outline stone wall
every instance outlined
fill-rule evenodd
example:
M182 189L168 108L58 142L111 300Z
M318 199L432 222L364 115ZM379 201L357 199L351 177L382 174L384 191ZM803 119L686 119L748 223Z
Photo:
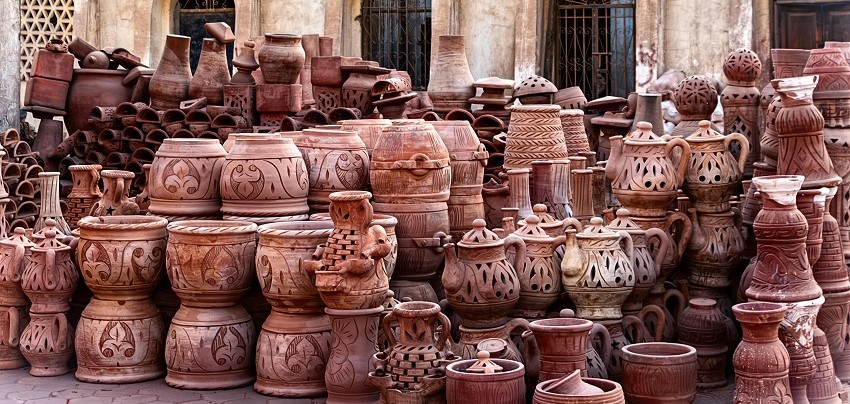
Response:
M0 15L4 16L0 21L0 41L3 45L0 54L0 131L4 131L9 128L17 128L19 124L19 99L21 92L19 88L20 80L19 70L20 62L20 39L19 35L20 19L19 1L0 1Z

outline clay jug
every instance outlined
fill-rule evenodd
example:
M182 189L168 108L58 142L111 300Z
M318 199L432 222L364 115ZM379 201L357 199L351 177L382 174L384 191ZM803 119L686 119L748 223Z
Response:
M308 173L302 154L289 138L238 138L225 158L220 175L220 192L222 200L222 212L227 220L245 218L257 223L268 223L278 221L307 220Z
M476 359L463 360L450 364L446 367L446 392L447 404L462 404L472 402L499 404L511 404L524 403L526 394L525 373L525 367L521 362L505 359L490 358L490 353L486 351L480 351Z
M157 66L156 71L150 80L148 87L151 100L151 107L161 111L178 108L181 101L189 99L188 92L192 75L189 62L191 38L186 36L168 34L167 36L162 56Z
M699 129L685 139L690 147L689 163L683 186L685 193L691 198L693 205L698 212L713 213L727 212L730 208L729 200L738 193L749 146L745 137L737 132L724 136L710 128L710 121L704 120L699 122ZM731 142L739 142L741 149L741 154L736 161L729 149Z
M622 387L617 383L609 380L588 378L582 377L577 371L560 378L539 383L535 388L532 404L625 404L625 400Z
M11 306L22 308L29 305L29 300L23 292L21 284L22 276L30 254L30 248L37 245L25 236L26 229L20 228L16 228L12 236L6 239L0 240L0 306L10 307Z
M717 302L711 299L696 298L690 300L688 307L681 312L677 320L678 330L678 342L694 347L697 353L698 369L698 377L697 384L698 388L713 388L726 385L726 375L727 339L729 335L729 327L735 328L730 319L724 316L716 306Z
M226 52L227 44L218 41L212 38L205 38L201 48L201 52L197 67L193 76L189 84L188 95L190 99L195 99L203 97L207 98L208 105L223 105L223 86L230 84L230 71L228 65Z
M454 109L470 110L471 106L468 100L475 96L474 80L469 67L465 51L464 35L440 35L437 44L437 52L431 69L442 72L429 81L427 91L432 102L434 111L442 115Z
M69 365L74 353L74 328L68 321L65 313L37 313L31 312L29 323L22 333L19 344L24 357L30 365L30 375L42 377L63 375L70 371Z
M315 283L322 299L328 308L340 310L369 309L382 306L389 288L389 280L381 265L375 264L392 251L384 228L378 225L372 225L373 209L369 201L371 194L365 191L341 191L330 194L330 214L335 226L325 245L319 246L314 254L314 260L305 261L303 265L306 270L316 273Z
M589 320L570 318L552 318L532 321L528 326L533 334L540 352L540 361L539 382L564 376L578 369L582 374L587 375L587 357L588 339L593 323Z
M210 139L166 139L155 154L150 173L149 190L151 197L149 212L173 220L181 218L217 218L221 207L220 187L221 169L225 161L226 153L218 140Z
M622 317L621 307L628 296L632 293L635 283L635 274L632 266L634 250L631 236L623 231L613 231L604 226L602 218L594 217L581 233L568 230L566 235L565 254L561 267L563 286L577 307L577 317L595 320L610 319L618 319Z
M682 186L689 161L690 148L687 142L681 138L663 139L652 132L652 125L646 122L639 122L636 130L624 138L616 136L611 138L611 153L606 168L606 176L611 182L612 191L618 200L636 216L653 217L662 217L666 215L667 207L677 198L677 190ZM677 161L672 158L675 148L680 148L681 154Z
M296 84L305 62L306 54L301 44L301 35L265 33L265 41L258 52L258 60L262 74L266 84Z
M104 184L104 193L100 200L92 206L90 216L106 216L135 215L139 213L139 207L135 202L130 200L129 195L133 179L136 175L130 171L116 170L105 170L101 172Z
M473 230L467 232L457 244L457 250L454 243L445 244L444 250L446 262L442 278L442 283L448 302L456 313L461 317L463 325L467 327L482 328L501 326L508 321L507 316L516 305L520 296L520 284L515 267L525 260L526 247L522 239L512 233L503 240L487 228L483 219L476 219L473 223ZM513 264L506 259L505 251L512 246L516 250Z
M743 339L734 352L733 365L736 373L734 403L753 403L764 404L771 403L792 404L788 374L790 363L788 351L778 337L779 324L784 320L786 308L782 304L762 302L752 302L734 305L732 309L743 330Z
M697 379L697 352L695 348L681 344L658 342L633 344L623 347L623 387L625 396L629 403L693 403L696 397Z
M68 206L68 212L65 216L71 228L77 228L77 222L82 218L89 215L92 206L103 195L99 188L100 170L103 168L99 165L73 165L68 168L71 174L73 186L71 192L66 199Z
M544 317L549 306L559 299L561 291L561 278L560 267L556 267L555 250L565 243L566 237L562 234L556 237L551 237L541 225L539 216L531 215L525 218L524 224L512 233L524 241L526 247L524 260L516 262L515 267L520 283L520 298L513 312L513 316L527 318L540 318ZM509 251L507 257L510 261L513 255Z
M692 229L692 236L687 248L687 267L689 271L688 280L691 285L709 288L725 288L732 284L731 274L738 269L745 246L741 230L741 218L740 211L736 209L718 213L702 213L691 207L688 212L691 219Z
M636 314L643 306L643 302L656 282L657 278L661 271L661 265L670 245L670 239L664 231L658 228L642 229L631 219L629 209L621 208L616 211L616 217L607 226L610 230L624 231L631 236L634 246L634 250L632 266L635 273L635 287L624 303L622 310L628 314ZM651 252L649 248L650 243L658 246Z
M757 244L758 252L750 286L746 291L746 296L750 299L760 301L795 302L809 300L821 296L822 291L812 276L805 244L808 227L805 216L796 208L796 195L804 181L802 176L778 175L752 178L754 183L761 195L764 207L757 215L753 226ZM787 276L790 272L795 276Z

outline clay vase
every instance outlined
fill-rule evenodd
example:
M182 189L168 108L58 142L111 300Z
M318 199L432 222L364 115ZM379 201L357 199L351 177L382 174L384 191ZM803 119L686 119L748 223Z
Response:
M157 66L156 71L149 81L148 88L151 100L151 108L162 111L170 109L178 108L181 101L189 99L189 84L192 78L189 60L191 38L186 36L168 34L166 39L162 56Z
M371 158L372 152L382 133L383 128L390 127L393 123L387 119L358 119L356 120L345 120L338 122L341 125L340 130L347 131L355 131L357 134L365 144L367 152Z
M782 108L777 114L775 125L779 139L777 174L784 175L801 175L805 177L803 188L808 189L836 186L840 181L825 147L823 133L824 122L823 117L812 101L812 93L818 83L818 76L806 76L795 78L782 79L771 81L782 100Z
M57 376L70 372L69 364L74 352L74 327L68 323L67 314L70 309L69 301L78 285L79 274L73 264L71 256L71 248L56 239L57 234L52 228L44 231L44 238L30 249L31 253L27 257L27 262L22 275L22 289L32 303L30 310L30 322L21 334L19 345L22 353L31 366L30 374L34 376Z
M518 169L530 169L532 161L567 159L569 155L562 128L560 114L561 108L557 105L517 105L511 107L511 116L508 128L503 165L505 170Z
M678 84L673 94L673 100L677 110L681 116L681 120L669 134L674 137L681 137L686 138L699 129L699 122L703 120L711 120L711 116L716 108L718 101L718 94L716 89L711 81L707 77L699 75L694 75L686 78Z
M499 404L508 404L525 403L526 390L525 377L525 367L521 362L505 359L490 358L490 353L486 351L480 351L476 359L463 360L450 364L446 367L446 404L462 404L472 402Z
M786 306L777 303L752 302L734 305L732 309L743 330L743 339L734 352L733 365L736 373L734 403L755 403L762 404L773 403L792 404L788 374L790 359L787 350L778 337L779 325L785 317Z
M724 136L710 128L711 124L707 119L699 122L699 129L685 139L690 146L690 153L688 166L683 187L684 192L688 195L697 211L705 213L719 213L729 211L730 207L729 200L738 193L749 146L745 137L737 132ZM741 150L741 154L736 161L729 149L731 142L739 142Z
M389 254L391 250L385 229L379 225L372 225L373 209L369 201L371 194L365 191L341 191L330 194L330 214L334 224L334 228L325 245L318 247L314 255L318 260L308 260L303 263L305 269L316 274L315 283L322 299L328 308L342 310L370 309L374 307L382 306L389 288L389 280L381 265L375 263Z
M249 222L227 221L198 221L173 221L167 226L168 242L166 250L166 266L169 282L180 300L180 307L173 317L167 334L165 347L166 383L173 387L196 389L225 389L243 386L253 382L254 344L256 336L252 318L238 302L242 295L249 290L254 271L257 225Z
M370 360L376 352L376 342L378 338L379 316L383 310L383 306L365 309L344 310L329 308L324 309L331 321L332 348L325 371L325 382L327 386L328 394L327 403L332 404L358 403L371 404L378 404L380 399L379 391L367 383L368 374L370 367Z
M555 250L566 242L566 236L562 234L556 237L551 237L541 225L541 219L535 215L526 216L524 223L512 234L523 240L525 247L525 255L523 260L514 260L515 268L520 284L520 298L512 313L514 317L531 318L540 318L545 317L548 308L557 301L561 293L561 272L560 267L556 265ZM515 254L509 252L506 257L511 260Z
M706 288L725 288L732 284L732 273L738 269L745 247L745 243L741 231L741 218L740 211L736 209L718 213L702 213L691 207L688 212L691 219L692 229L692 235L686 251L687 261L686 265L689 273L688 280L690 285Z
M779 338L785 346L788 351L790 358L789 377L791 393L795 403L808 403L807 394L807 387L817 370L817 362L814 353L813 345L815 322L818 312L824 301L823 296L815 299L800 302L784 303L787 308L784 318L780 324L779 333Z
M625 396L629 403L691 403L695 401L697 384L697 351L692 347L681 344L658 342L633 344L623 347L623 388Z
M472 110L468 99L475 97L474 80L469 67L465 50L464 35L440 35L437 44L437 53L433 59L432 70L442 72L429 81L427 89L428 95L433 104L433 111L442 115L454 109Z
M698 368L697 379L697 388L714 388L726 385L726 360L728 348L729 327L735 328L730 319L724 316L716 306L716 300L700 298L695 298L690 300L688 307L681 312L677 320L678 332L678 342L695 348L697 353Z
M582 377L577 371L571 374L563 376L557 379L539 383L535 388L532 404L588 404L592 403L617 404L625 404L625 400L622 387L617 383L609 380Z
M676 200L678 189L683 185L689 162L690 148L687 142L681 138L663 139L652 132L652 125L647 122L639 122L636 130L624 138L616 136L611 138L611 154L605 169L607 178L611 181L612 192L624 207L629 209L635 216L650 217L662 217L666 215L668 206ZM672 157L677 147L682 152L677 160Z
M590 152L590 148L586 131L584 125L584 111L580 109L564 109L559 112L563 135L569 156L578 156L582 153L586 152Z
M844 402L839 396L839 389L844 390L843 386L840 386L836 378L828 344L826 335L820 328L814 328L813 347L817 368L816 372L807 386L807 397L811 403L824 403L837 404Z
M150 216L85 217L80 223L80 242L77 249L77 255L83 279L95 296L83 311L77 329L75 341L77 356L77 368L75 376L82 381L98 383L127 383L156 379L164 373L163 352L164 325L159 311L151 300L152 293L164 274L164 260L166 245L166 219Z
M398 241L395 228L398 224L398 219L392 216L380 214L373 214L373 218L372 225L379 225L385 229L389 243L391 244L391 252L381 260L383 269L387 272L387 275L391 280L395 269L399 250ZM310 218L311 221L322 221L333 222L329 214L324 212L311 215Z
M580 233L566 231L565 255L561 265L562 281L565 289L577 308L577 317L594 320L617 319L623 317L621 308L627 297L631 294L635 284L635 275L632 265L634 254L633 241L629 234L623 231L613 231L604 226L602 218L594 217Z
M49 220L54 221L58 232L64 235L70 235L70 227L64 219L60 203L60 172L40 172L38 175L40 186L39 190L41 197L38 213L38 218L33 226L33 230L37 232L43 229Z
M0 369L17 369L27 365L20 351L19 342L21 334L28 322L28 312L29 300L24 293L21 284L21 280L30 250L35 244L25 236L25 228L16 228L13 235L6 239L0 240Z
M181 218L217 218L221 207L220 187L221 169L225 161L226 153L218 140L212 139L166 139L157 151L150 170L149 190L151 197L149 212L173 220Z
M533 213L531 202L530 193L530 186L531 170L523 168L519 169L515 169L507 170L508 184L510 188L510 193L506 207L517 209L517 219L523 219Z
M73 77L70 84L64 109L66 113L63 120L68 133L72 134L79 130L94 129L88 122L90 112L95 106L110 107L115 107L124 102L130 102L133 91L133 86L124 86L123 82L129 72L122 69L113 70L109 69L73 69Z
M129 194L135 174L129 171L117 170L103 170L101 174L104 184L104 192L100 200L93 205L91 209L90 216L106 216L135 215L139 213L139 207L135 202L130 200Z
M306 220L309 209L307 205L308 181L309 177L305 163L301 153L290 138L238 138L225 158L220 175L221 210L226 220L245 220L257 223L267 223L279 221Z
M729 84L722 92L720 100L724 113L724 134L739 133L745 136L750 146L743 172L748 178L752 173L752 164L760 159L760 136L758 115L760 107L760 91L755 85L756 80L760 77L762 64L755 52L747 49L740 48L731 52L724 61L723 72ZM741 152L736 150L735 155L740 156Z
M72 228L76 228L79 220L84 217L89 215L92 205L100 199L103 195L99 188L100 170L103 168L99 165L73 165L68 168L72 177L72 185L71 193L67 196L66 201L68 205L68 212L65 216L67 221Z
M303 155L309 171L309 193L307 199L310 210L314 212L328 211L330 201L328 197L332 192L350 190L368 190L370 160L365 145L356 132L331 129L317 128L304 130L301 136L293 136L293 141Z
M300 74L305 62L306 54L301 44L301 35L265 33L265 41L258 52L258 60L262 74L266 84L297 84Z
M803 176L776 176L753 177L753 183L760 192L764 207L756 217L753 227L757 243L757 255L751 283L745 293L748 298L755 301L798 302L818 298L822 292L812 276L805 242L808 231L808 226L805 216L796 208L796 195L804 181Z
M220 42L213 38L204 38L200 55L195 73L189 83L188 92L189 99L197 99L206 96L208 105L223 105L223 90L224 86L230 84L230 70L228 66L226 52L227 44Z
M515 267L525 260L526 247L522 239L512 234L502 239L486 228L484 219L476 219L473 223L473 230L469 231L457 244L449 243L444 246L446 262L442 278L442 283L448 303L461 319L463 326L474 328L490 328L507 324L509 313L515 308L520 296L520 284ZM504 252L512 246L515 250L514 263L509 262Z
M819 189L803 189L797 193L796 205L798 209L806 217L808 228L806 240L806 247L809 264L813 267L820 258L823 241L823 229L825 201L828 192L828 188L821 188Z
M482 195L484 203L486 224L488 228L497 228L501 227L501 223L503 216L502 209L508 206L511 192L508 183L499 183L492 177L482 186Z
M444 351L447 347L448 332L438 332L438 328L442 330L450 330L451 326L447 317L440 312L440 307L437 303L412 301L399 303L393 307L392 311L381 320L381 331L388 341L390 348L374 355L372 361L376 371L369 373L368 383L380 389L385 402L394 402L401 398L414 399L418 402L427 403L427 397L444 395L445 380L444 367L447 361L458 359L447 355Z
M631 219L629 210L621 208L616 211L616 217L608 224L608 228L615 231L623 231L629 234L633 242L634 248L632 267L635 274L635 285L632 292L623 304L622 311L627 314L635 314L641 310L645 299L656 282L658 276L661 272L662 261L670 246L670 239L664 231L658 228L642 229ZM653 252L649 251L649 244L657 245Z
M554 318L531 321L529 327L534 336L540 353L539 376L539 382L559 378L578 370L583 374L587 375L587 363L588 339L593 323L588 320L572 318Z

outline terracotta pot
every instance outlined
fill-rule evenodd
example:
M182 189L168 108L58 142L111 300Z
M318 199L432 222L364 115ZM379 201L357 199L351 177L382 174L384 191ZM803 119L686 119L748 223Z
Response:
M398 220L393 216L375 213L373 217L372 225L379 225L385 229L389 243L391 244L391 252L382 259L383 269L387 272L387 276L392 279L396 265L399 249L398 240L395 229L398 224ZM329 213L318 213L310 216L310 221L324 221L333 222Z
M785 346L790 356L789 378L791 391L794 402L807 403L807 397L806 387L809 383L817 370L817 363L814 356L813 343L815 323L818 312L824 301L823 296L816 299L798 302L785 303L787 310L779 328L779 338Z
M581 403L620 404L625 404L625 400L622 387L617 383L612 381L602 379L584 378L575 372L557 379L542 382L536 386L532 403L537 404L577 404Z
M37 245L25 236L25 229L21 228L16 228L13 235L6 239L0 240L0 306L24 308L29 305L29 300L24 293L21 283L23 274L28 263L31 248Z
M365 191L343 191L331 193L330 215L334 222L334 230L328 238L325 246L317 249L314 256L321 260L310 260L303 263L305 269L316 274L315 283L322 299L327 307L339 310L369 309L383 305L389 287L389 280L385 271L376 262L389 254L391 250L384 228L378 225L371 225L373 217L373 210L369 201L371 194Z
M151 100L151 107L157 110L166 110L179 107L180 102L189 98L189 84L192 78L189 61L191 37L169 34L166 39L162 56L157 66L156 71L150 80L148 87Z
M517 317L530 318L540 318L545 317L547 309L558 300L561 293L561 268L555 266L555 249L564 244L567 236L561 235L552 238L542 227L539 216L531 215L525 218L525 223L513 233L525 243L525 255L523 260L513 260L520 284L520 297L512 315ZM510 261L514 255L509 252L507 257Z
M129 171L117 170L105 170L101 173L104 184L104 195L92 206L90 216L109 216L134 215L139 213L139 206L133 201L129 200L129 194L135 174Z
M807 397L811 403L839 403L844 401L839 396L839 388L836 378L828 344L826 335L821 329L815 328L814 332L813 345L814 353L817 366L816 372L807 386ZM840 388L844 390L843 385Z
M633 344L623 347L623 387L625 396L630 403L657 403L661 402L680 403L690 403L695 401L697 382L697 351L692 347L680 344L654 342Z
M560 106L556 105L520 105L511 107L511 117L508 129L507 143L505 147L505 157L504 166L506 170L521 168L531 168L532 161L565 159L569 156L561 125Z
M590 151L587 134L584 125L584 111L580 109L562 109L559 113L564 138L569 156L579 156L581 153Z
M740 213L737 209L720 213L701 213L690 207L689 211L692 227L692 236L687 248L687 268L689 272L688 280L691 285L710 288L725 288L732 284L732 274L738 269L745 246L741 230L741 218Z
M189 83L188 92L188 96L191 100L203 97L207 98L208 105L223 105L223 86L230 84L230 70L228 66L226 52L227 44L220 42L213 38L204 38L199 59L194 75Z
M261 394L283 397L319 397L327 394L324 376L331 350L331 326L328 317L323 314L289 314L275 310L264 323L258 337L256 355L256 364L257 380L254 385L254 389Z
M72 134L78 130L83 130L91 127L86 121L92 108L97 106L106 107L115 107L121 103L130 101L133 89L129 87L125 87L122 83L128 72L124 70L75 69L69 89L65 108L66 114L63 120L68 133Z
M218 140L206 139L166 139L160 147L152 164L149 184L151 199L149 209L150 213L167 217L216 217L221 209L221 201L219 183L226 153Z
M629 234L623 231L614 231L605 227L601 218L594 217L586 227L579 233L567 231L564 258L561 265L563 286L577 307L577 317L596 320L607 319L618 319L622 317L621 307L626 298L631 294L635 284L635 275L632 265L634 255L633 242ZM625 242L625 247L621 247L621 242Z
M821 188L819 189L803 189L797 193L796 206L805 217L808 225L808 230L806 238L806 248L809 264L813 267L820 258L823 241L823 231L825 200L828 193L828 188Z
M392 125L391 121L387 119L359 119L355 120L345 120L340 122L341 127L340 130L347 131L355 131L364 143L367 151L371 159L372 152L376 145L383 129Z
M509 183L499 183L492 177L482 186L482 195L484 203L486 224L488 228L497 228L501 227L501 222L503 217L502 208L507 207L509 202L510 194Z
M681 117L681 120L671 132L671 136L687 138L699 127L698 123L703 120L711 120L711 116L716 108L718 101L718 96L717 91L714 85L707 77L698 75L688 77L677 85L672 98Z
M367 384L370 358L376 353L375 341L377 340L379 316L383 310L383 306L365 309L343 310L329 308L325 309L331 321L332 348L325 372L325 381L328 392L328 401L332 403L379 403L380 395L377 389Z
M70 235L70 227L64 219L60 203L60 172L40 172L38 175L40 185L39 190L41 201L39 205L38 217L32 229L37 232L43 229L46 225L46 220L52 220L57 229L57 231L64 235Z
M302 154L289 138L238 138L227 155L221 171L221 184L222 212L226 219L239 220L247 220L259 223L267 223L275 221L306 220L308 211L307 201L308 185L308 173Z
M569 374L575 370L580 370L582 374L587 374L587 360L588 336L593 324L590 320L568 318L548 319L536 320L530 323L529 327L534 334L540 354L540 366L539 381L544 381L559 378Z
M57 240L59 236L53 228L49 228L43 233L44 238L35 245L30 248L30 254L26 256L26 265L22 274L21 283L22 289L32 303L30 313L60 313L69 311L69 301L78 284L79 275L73 263L71 247Z
M18 369L27 366L27 362L23 356L19 346L20 338L29 321L29 314L25 307L7 306L0 306L0 369L6 370L11 369Z
M303 155L309 171L309 192L307 200L311 211L319 212L328 210L330 202L329 195L333 192L351 190L366 190L368 186L370 160L365 145L357 134L352 131L347 131L316 128L318 129L305 129L300 136L292 136L293 141Z
M301 43L301 35L279 34L265 33L265 41L258 52L258 60L262 74L266 84L296 84L305 62L306 55Z
M743 172L744 176L751 176L753 163L760 160L759 139L759 121L758 117L760 100L760 93L755 84L761 73L762 64L755 52L747 49L740 48L731 52L724 61L723 71L729 85L722 91L720 101L724 111L724 134L739 133L745 136L750 146ZM740 156L741 152L736 150L735 155Z
M640 122L646 122L652 125L652 131L659 137L665 135L663 112L661 104L662 98L662 94L655 94L646 93L644 94L635 94L635 108L629 111L634 113L631 126L629 129L629 133L636 131ZM630 94L629 99L633 98Z
M732 360L736 372L734 402L773 403L792 403L788 373L790 358L787 350L778 337L778 329L785 316L786 308L783 304L759 302L737 304L732 309L743 330L743 340L736 349Z
M442 73L429 81L427 92L433 104L433 110L438 113L444 114L454 109L461 109L470 110L471 106L468 100L475 96L474 79L469 68L465 50L464 36L458 35L439 35L437 50L432 68Z
M730 208L729 200L738 192L743 174L744 165L749 146L746 139L740 133L734 133L724 136L710 128L710 121L704 120L699 122L699 129L688 136L686 140L690 147L690 152L688 168L685 175L683 190L692 200L694 206L698 212L711 213L727 212ZM729 149L731 142L739 142L741 149L741 154L736 161Z
M482 350L478 359L464 360L450 364L446 368L446 395L448 404L460 404L472 402L499 404L525 403L526 385L524 380L525 368L521 362L503 359L489 359L489 354ZM469 368L484 359L496 365L490 366L495 372L489 373L482 370L476 371Z
M82 218L89 215L92 206L103 195L99 188L100 173L101 165L73 165L69 167L72 177L73 187L66 200L68 204L67 220L70 226L77 227L77 222Z
M503 241L494 233L486 229L484 220L476 219L473 223L474 228L457 243L457 252L453 243L445 244L446 265L442 277L442 282L448 302L456 313L461 317L463 326L481 328L500 326L508 321L507 316L519 300L520 286L515 267L525 260L525 244L522 239L514 235L509 235ZM515 259L512 264L506 259L505 252L510 247L515 249Z
M74 328L68 321L65 313L40 313L30 312L30 322L21 334L20 343L21 352L30 365L30 375L41 377L64 375L70 371L69 365L74 353Z
M645 299L656 282L657 277L661 272L661 266L663 258L670 247L670 239L664 231L658 228L642 229L631 219L629 210L621 208L616 211L616 217L608 224L608 228L615 231L624 231L629 234L633 241L634 251L632 264L635 275L635 285L632 292L623 304L622 310L628 314L634 314L641 310ZM649 244L657 245L653 252L649 251Z
M521 350L511 335L520 334L524 343L536 343L532 335L525 331L530 331L529 323L526 319L512 318L503 325L486 328L472 328L462 325L458 326L459 339L452 343L452 352L464 359L474 359L479 351L484 350L489 352L495 357L523 362L528 361L530 368L540 361L527 349ZM532 369L527 373L532 377Z
M430 124L418 122L395 122L392 127L384 128L381 136L373 151L369 173L370 181L374 194L375 202L396 204L446 202L450 194L451 178L450 158L448 149L437 131Z
M694 347L697 353L698 368L697 379L697 386L701 388L712 388L726 385L726 378L725 371L726 367L728 329L734 326L728 318L724 316L716 306L717 302L711 299L694 298L690 300L688 307L680 313L677 321L678 329L678 342Z

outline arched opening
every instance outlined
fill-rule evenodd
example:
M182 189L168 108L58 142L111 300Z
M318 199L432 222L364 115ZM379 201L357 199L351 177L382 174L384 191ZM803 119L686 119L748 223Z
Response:
M190 63L193 73L197 66L201 51L202 44L205 37L209 37L204 28L204 24L211 22L225 22L235 29L235 0L178 0L178 14L179 34L192 38L190 53ZM227 45L227 58L229 66L233 57L234 43Z

